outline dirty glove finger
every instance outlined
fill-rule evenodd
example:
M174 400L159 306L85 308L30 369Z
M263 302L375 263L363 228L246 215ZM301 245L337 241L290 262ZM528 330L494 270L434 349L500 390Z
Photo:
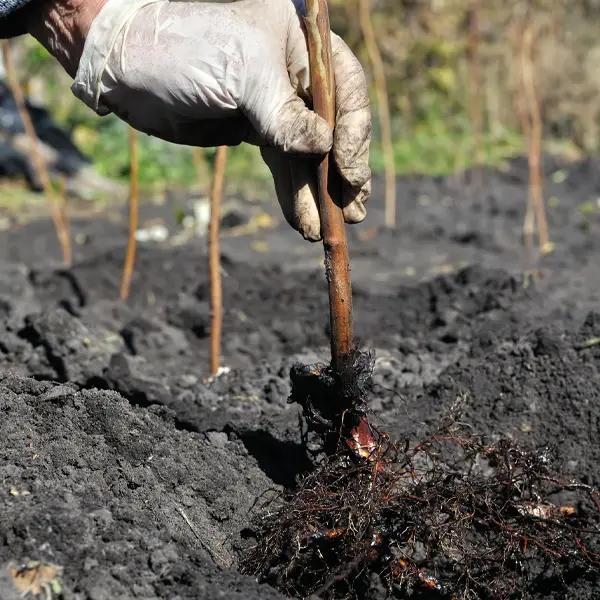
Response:
M343 180L343 196L344 216L348 223L360 223L366 216L365 203L369 200L371 189L371 171L369 165L369 153L372 131L372 119L366 77L358 60L342 39L332 34L333 60L336 82L337 111L333 150L334 159Z
M333 61L336 83L336 95L337 109L333 151L338 170L346 182L359 190L372 178L369 166L369 150L372 132L372 123L369 97L366 78L360 62L341 38L333 33L332 37Z
M302 235L306 240L318 242L321 238L321 229L319 213L317 203L317 184L315 164L313 160L295 156L289 156L275 148L263 147L261 153L272 174L275 184L277 197L283 213L288 223Z
M254 119L252 114L248 115L251 123L263 136L267 143L286 153L309 154L318 155L327 153L331 149L333 142L333 135L331 129L325 120L309 109L289 86L289 95L283 104L275 110L271 121L266 125L258 120ZM257 115L262 116L262 112Z
M345 222L351 224L361 223L366 217L367 213L365 205L371 194L371 180L369 180L359 189L349 185L345 181L343 185L343 210Z
M288 223L302 235L307 241L319 241L322 235L318 205L318 186L316 165L313 160L297 156L290 156L272 147L265 147L261 149L262 156L271 171L275 184L276 194L283 213ZM345 221L349 223L360 223L365 217L364 201L370 195L371 183L370 181L357 193L352 191L352 199L343 209Z
M317 170L315 166L315 161L309 158L303 158L297 157L292 163L290 168L294 198L295 209L298 216L299 230L305 239L309 241L319 241L322 237L320 217L318 206L318 189Z

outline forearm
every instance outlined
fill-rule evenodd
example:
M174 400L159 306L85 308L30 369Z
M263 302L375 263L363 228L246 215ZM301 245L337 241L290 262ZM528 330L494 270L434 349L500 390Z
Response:
M71 77L75 76L87 34L93 21L107 0L41 0L32 4L24 13L27 31L39 41L61 64Z

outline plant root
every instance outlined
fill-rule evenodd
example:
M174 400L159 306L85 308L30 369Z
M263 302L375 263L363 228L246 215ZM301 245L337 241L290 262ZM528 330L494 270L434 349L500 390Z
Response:
M434 434L416 444L395 444L382 432L376 436L376 446L368 460L360 460L346 451L328 457L302 481L297 492L267 502L264 513L255 524L256 543L243 557L243 570L293 596L304 598L313 595L326 599L363 599L386 594L390 597L472 599L479 598L510 599L514 594L548 582L557 587L575 577L596 576L600 570L600 501L597 492L588 486L554 476L551 470L550 450L529 451L506 439L491 443L468 432L455 415L448 417Z

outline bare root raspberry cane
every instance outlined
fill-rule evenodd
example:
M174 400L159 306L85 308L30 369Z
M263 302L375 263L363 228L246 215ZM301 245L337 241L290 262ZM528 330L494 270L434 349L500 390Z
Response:
M291 374L294 385L294 396L309 414L309 422L322 420L322 425L337 433L358 456L367 456L375 445L362 407L361 384L365 372L370 371L371 357L363 357L357 350L353 341L352 296L348 248L344 218L342 208L333 198L339 197L339 183L331 157L327 154L318 163L319 207L325 255L325 267L329 289L331 350L332 360L329 369L319 367L295 368ZM335 87L328 6L326 0L306 0L305 26L308 40L313 108L333 129L335 125L336 108ZM315 386L321 390L313 396L306 391Z

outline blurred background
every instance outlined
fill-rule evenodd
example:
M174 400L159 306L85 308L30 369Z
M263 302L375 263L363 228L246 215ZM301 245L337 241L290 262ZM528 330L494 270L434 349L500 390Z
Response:
M523 118L522 66L524 30L530 29L529 49L524 50L530 58L543 130L543 151L572 160L600 152L600 0L550 0L498 2L494 0L374 0L368 3L369 24L360 10L361 0L331 0L332 26L359 55L369 74L376 116L384 110L376 85L383 75L389 104L393 162L397 174L444 175L461 172L479 164L501 167L507 159L527 153L527 133ZM17 75L30 101L40 138L64 156L54 157L54 166L72 176L82 165L91 165L98 177L92 185L88 169L86 185L72 186L76 195L99 201L115 200L110 182L127 183L130 160L126 125L113 116L99 118L69 93L70 79L33 38L23 37L12 43ZM140 136L140 182L143 190L159 194L171 189L198 186L198 164L189 148L175 146L147 136ZM3 189L1 204L15 206L30 189L14 150L24 147L13 140L20 127L8 90L3 86L0 107ZM227 174L227 188L260 200L273 196L271 180L255 148L244 146L230 152ZM385 171L380 119L376 119L372 163L376 174ZM203 177L208 187L214 151L206 151ZM369 26L381 59L369 52ZM40 109L48 110L48 120Z

